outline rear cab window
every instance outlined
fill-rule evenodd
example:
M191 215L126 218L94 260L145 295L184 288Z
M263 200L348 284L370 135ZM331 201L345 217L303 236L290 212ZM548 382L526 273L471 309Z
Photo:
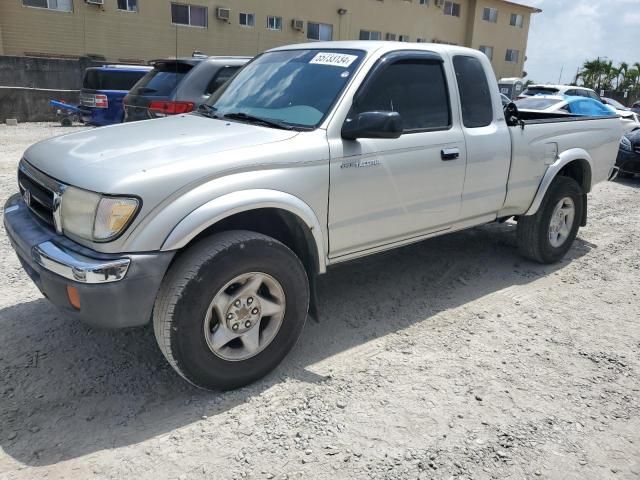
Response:
M83 80L83 89L92 90L101 90L128 91L143 77L147 74L147 71L134 71L110 69L91 68L86 70Z
M130 95L155 96L169 96L175 89L186 75L193 67L191 64L180 62L157 62L152 70L145 75L131 90Z
M481 63L477 58L469 56L458 55L453 58L454 68L460 96L463 124L467 128L478 128L487 126L492 123L494 115L491 91L488 84L486 73Z

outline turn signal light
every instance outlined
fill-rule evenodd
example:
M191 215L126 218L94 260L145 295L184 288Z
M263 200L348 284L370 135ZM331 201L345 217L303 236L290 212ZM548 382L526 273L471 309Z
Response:
M69 285L67 285L66 289L67 291L68 299L71 306L77 310L80 310L81 308L80 296L78 291L76 287Z
M187 113L193 111L195 105L193 102L173 101L152 101L149 105L149 109L158 114L165 115L171 115L182 114Z

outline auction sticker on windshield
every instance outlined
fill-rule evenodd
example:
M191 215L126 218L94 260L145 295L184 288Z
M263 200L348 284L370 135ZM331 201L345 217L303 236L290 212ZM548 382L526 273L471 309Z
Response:
M354 55L326 52L319 52L314 58L310 60L309 64L315 64L336 66L346 68L350 66L358 57Z

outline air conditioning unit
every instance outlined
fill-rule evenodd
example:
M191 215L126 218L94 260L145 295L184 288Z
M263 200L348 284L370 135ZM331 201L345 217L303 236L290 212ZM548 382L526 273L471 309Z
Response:
M104 5L104 0L85 0L85 1L87 4L98 5Z
M228 8L218 7L216 11L217 19L229 22L231 17L231 10Z
M436 7L441 8L444 6L444 0L435 0L434 3Z
M292 27L294 30L303 31L304 29L304 24L305 24L304 20L294 19L292 21Z

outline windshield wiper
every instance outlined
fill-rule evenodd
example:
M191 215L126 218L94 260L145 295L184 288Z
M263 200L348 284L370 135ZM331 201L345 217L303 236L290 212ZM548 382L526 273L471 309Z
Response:
M276 120L267 119L251 115L244 112L231 112L223 115L224 118L235 119L252 123L260 124L264 126L288 130L295 130L294 127L284 122Z

